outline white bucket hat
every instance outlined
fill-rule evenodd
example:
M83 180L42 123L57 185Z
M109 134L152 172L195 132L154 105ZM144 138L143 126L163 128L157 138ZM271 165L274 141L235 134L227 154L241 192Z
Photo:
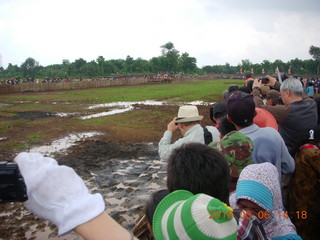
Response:
M203 119L203 116L200 116L198 110L199 109L195 106L181 106L179 109L177 118L176 119L176 123L190 122L195 121L199 121Z

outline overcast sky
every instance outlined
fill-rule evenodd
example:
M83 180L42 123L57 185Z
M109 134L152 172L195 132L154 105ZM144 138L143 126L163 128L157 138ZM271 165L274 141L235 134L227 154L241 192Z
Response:
M29 57L33 58L43 66L62 63L63 59L73 60L80 58L91 61L102 55L106 60L115 59L125 59L128 54L135 59L139 57L147 60L161 55L161 46L170 41L180 53L187 52L191 56L196 58L198 67L229 63L235 66L244 59L248 59L253 63L260 63L265 59L271 61L279 59L285 62L297 57L302 60L311 59L309 49L311 45L320 46L320 0L314 0L166 0L0 0L0 45L1 65L6 68L9 63L20 65Z

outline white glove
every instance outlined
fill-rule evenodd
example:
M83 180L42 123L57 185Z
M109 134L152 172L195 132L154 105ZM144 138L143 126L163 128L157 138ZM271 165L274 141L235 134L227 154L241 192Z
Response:
M22 152L14 160L18 165L27 187L27 191L28 199L25 203L25 207L40 217L48 220L55 224L58 228L58 234L62 235L67 233L79 225L88 221L94 218L103 212L105 208L104 200L100 194L91 194L83 181L72 168L65 166L59 166L56 160L52 158L44 156L38 153L30 153Z

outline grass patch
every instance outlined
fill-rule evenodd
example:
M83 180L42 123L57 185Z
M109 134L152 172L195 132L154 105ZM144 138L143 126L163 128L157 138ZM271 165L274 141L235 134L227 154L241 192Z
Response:
M2 95L2 103L8 103L25 101L38 102L52 102L91 103L95 103L97 102L102 103L122 101L133 101L156 100L160 100L175 99L172 101L183 101L206 100L212 98L213 95L221 95L224 90L228 88L229 85L235 84L240 86L244 84L242 80L223 79L217 80L204 80L181 82L166 84L142 85L129 86L113 87L94 89L79 90L59 92L35 93L7 95Z
M44 139L42 138L44 137L40 134L36 134L32 135L29 135L25 137L29 140L36 141Z

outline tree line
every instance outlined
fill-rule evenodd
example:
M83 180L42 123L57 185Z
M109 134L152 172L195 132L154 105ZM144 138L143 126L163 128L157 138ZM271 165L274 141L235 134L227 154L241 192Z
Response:
M98 56L97 59L88 62L82 58L77 59L72 63L68 59L64 59L61 64L55 64L46 66L42 66L34 59L30 57L25 60L20 66L9 63L6 69L0 66L0 78L54 78L83 77L99 77L115 75L138 75L155 74L161 72L181 72L185 74L227 74L233 75L238 74L242 71L252 72L257 75L263 72L270 74L274 73L277 66L280 72L286 72L291 71L291 74L304 75L318 75L320 63L320 47L310 46L309 53L313 59L307 60L301 60L297 58L286 62L278 59L273 62L265 60L261 63L254 64L248 59L244 59L236 66L232 66L228 63L221 65L208 65L198 69L196 58L192 57L186 52L181 54L174 46L173 42L169 42L161 46L161 55L147 60L140 58L134 59L129 55L124 59L115 59L107 60L102 56Z

